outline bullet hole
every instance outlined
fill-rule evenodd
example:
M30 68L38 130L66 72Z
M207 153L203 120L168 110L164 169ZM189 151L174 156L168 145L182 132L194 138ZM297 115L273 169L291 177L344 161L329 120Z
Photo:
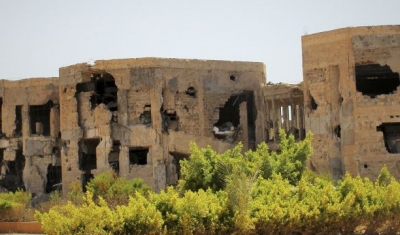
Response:
M195 98L196 98L196 92L197 92L195 88L191 86L192 87L190 87L184 92L189 96Z
M340 125L337 125L334 129L334 131L335 135L339 138L341 138L341 129Z
M364 164L364 168L367 169L368 168L368 164Z
M237 78L233 75L231 75L230 78L231 81L235 81L236 79Z

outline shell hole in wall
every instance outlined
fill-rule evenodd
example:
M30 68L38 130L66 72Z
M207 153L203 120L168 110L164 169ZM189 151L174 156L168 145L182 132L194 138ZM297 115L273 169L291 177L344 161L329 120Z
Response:
M51 164L49 164L47 168L47 173L46 175L47 181L45 190L47 194L48 193L58 190L56 191L61 191L62 189L62 185L61 183L62 181L61 166L54 166Z
M318 105L313 97L313 96L310 95L310 106L313 111L317 109L318 107Z
M92 73L90 82L80 83L76 84L76 92L75 96L82 92L93 92L90 98L91 105L91 109L93 109L98 105L102 103L111 111L118 111L117 99L117 95L118 89L115 83L115 79L111 74L107 73Z
M240 127L240 104L245 102L247 108L245 114L247 117L247 123L242 123L247 126L248 134L247 139L248 137L249 148L254 150L255 146L255 122L257 115L257 110L255 106L254 99L254 91L243 91L242 93L233 95L227 101L222 108L219 108L219 118L217 122L213 126L213 130L214 136L218 139L222 139L234 141L238 134Z
M387 65L382 66L378 64L368 64L366 65L356 65L355 68L356 86L356 90L364 95L374 98L379 95L386 94L391 94L395 92L400 85L400 80L399 73L393 72L389 66Z
M334 128L334 131L335 135L339 138L341 138L341 127L342 126L338 125Z
M383 132L384 144L385 142L385 147L388 153L392 154L396 154L400 153L400 123L382 123L381 125L377 126L376 130L379 131Z
M185 92L185 94L191 97L196 98L196 96L197 90L193 87L191 86L190 88L189 86Z
M236 80L236 76L232 75L231 74L230 79L231 81L235 81Z

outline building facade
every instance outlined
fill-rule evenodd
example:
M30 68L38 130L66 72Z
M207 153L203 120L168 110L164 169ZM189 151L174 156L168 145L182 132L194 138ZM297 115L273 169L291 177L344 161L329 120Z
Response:
M279 142L278 129L283 129L301 141L309 130L314 134L313 143L314 152L308 167L320 173L330 173L338 180L345 172L375 179L384 165L400 180L400 26L376 26L338 29L302 37L303 65L303 82L296 85L266 83L265 64L256 62L210 61L149 58L135 59L101 60L92 65L84 63L60 68L58 78L36 78L17 81L0 80L0 185L10 190L23 187L35 194L47 193L61 186L66 193L71 182L78 180L84 185L92 178L102 172L113 169L123 178L141 178L156 191L177 183L180 168L179 161L190 156L189 142L194 141L201 147L209 145L218 152L222 152L242 142L245 150L256 148L257 144L265 141L275 150Z

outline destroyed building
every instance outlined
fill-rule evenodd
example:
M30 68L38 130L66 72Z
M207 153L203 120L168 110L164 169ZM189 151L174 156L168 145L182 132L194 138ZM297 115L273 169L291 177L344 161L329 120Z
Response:
M61 182L61 165L59 147L60 147L59 128L59 97L58 78L34 78L15 81L0 80L0 124L1 130L0 137L0 178L1 186L5 187L10 190L14 190L18 188L25 188L32 192L49 192L53 190L53 186Z
M81 64L60 68L60 125L62 146L61 151L62 179L65 190L69 183L82 177L84 182L101 172L113 168L122 178L141 178L156 190L164 189L168 185L175 185L179 177L179 160L189 156L189 142L193 141L204 147L209 145L219 151L225 150L242 141L246 149L253 148L263 140L262 126L263 104L261 97L261 85L265 80L265 68L262 63L165 59L145 58L102 61L97 61L95 65Z
M302 38L303 66L303 82L305 117L305 128L314 134L313 145L314 152L310 163L312 168L320 172L333 174L334 178L338 178L345 172L349 172L353 175L359 174L364 177L376 178L385 164L392 174L400 180L400 81L399 77L400 67L400 26L375 26L373 27L358 27L346 28L304 36Z
M387 165L392 174L400 179L400 46L400 26L375 26L340 29L302 36L303 64L303 82L296 85L266 83L266 71L263 63L247 62L189 60L151 58L133 59L101 60L92 65L84 63L60 68L58 78L36 78L17 81L0 80L0 186L12 190L23 187L35 194L48 193L62 186L63 192L68 192L70 183L77 180L84 185L92 178L102 172L112 169L122 178L141 178L156 191L177 183L180 168L179 161L190 156L189 142L194 140L201 148L209 145L218 152L222 152L242 142L245 150L253 149L264 140L275 150L279 142L278 130L282 129L301 141L309 130L313 133L313 154L308 167L320 173L331 173L337 180L347 171L354 175L359 174L364 177L376 178L383 166Z

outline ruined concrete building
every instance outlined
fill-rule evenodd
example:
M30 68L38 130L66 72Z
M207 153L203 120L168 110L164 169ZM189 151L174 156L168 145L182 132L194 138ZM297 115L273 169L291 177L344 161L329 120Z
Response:
M374 179L385 163L396 177L400 179L400 77L400 26L377 26L338 29L302 37L303 63L303 82L297 85L277 84L266 84L266 73L263 63L249 62L210 61L147 58L96 61L95 65L79 64L60 68L59 78L28 79L17 81L0 80L0 185L11 190L22 187L36 194L50 192L62 184L64 193L71 182L79 180L84 184L99 173L113 169L122 177L131 178L140 177L156 191L177 183L179 176L179 160L189 157L189 142L193 141L202 147L209 145L219 152L229 149L240 141L244 144L244 149L254 149L259 142L266 141L274 150L279 142L278 130L281 128L301 141L308 130L314 133L314 153L309 162L310 168L321 173L331 173L336 178L340 178L345 171Z
M337 178L347 171L354 175L359 174L365 177L376 178L385 163L390 171L400 180L400 81L399 77L400 67L400 26L376 26L374 27L365 27L347 28L303 36L302 40L303 62L303 83L306 130L311 130L314 134L314 153L311 162L312 167L320 172L331 172Z
M10 189L24 187L31 192L39 194L53 190L53 186L62 182L64 191L68 191L68 186L72 181L81 180L84 184L94 176L109 169L114 169L121 177L132 178L140 177L156 190L164 189L168 185L175 185L179 177L179 160L189 156L189 142L194 141L200 146L210 145L218 151L224 151L241 141L246 149L253 148L264 140L263 125L263 103L261 87L265 80L265 67L262 63L163 59L147 58L103 61L97 61L95 65L81 64L60 68L59 78L43 79L28 79L14 82L2 81L1 93L2 101L2 130L0 162L2 162L2 185Z

